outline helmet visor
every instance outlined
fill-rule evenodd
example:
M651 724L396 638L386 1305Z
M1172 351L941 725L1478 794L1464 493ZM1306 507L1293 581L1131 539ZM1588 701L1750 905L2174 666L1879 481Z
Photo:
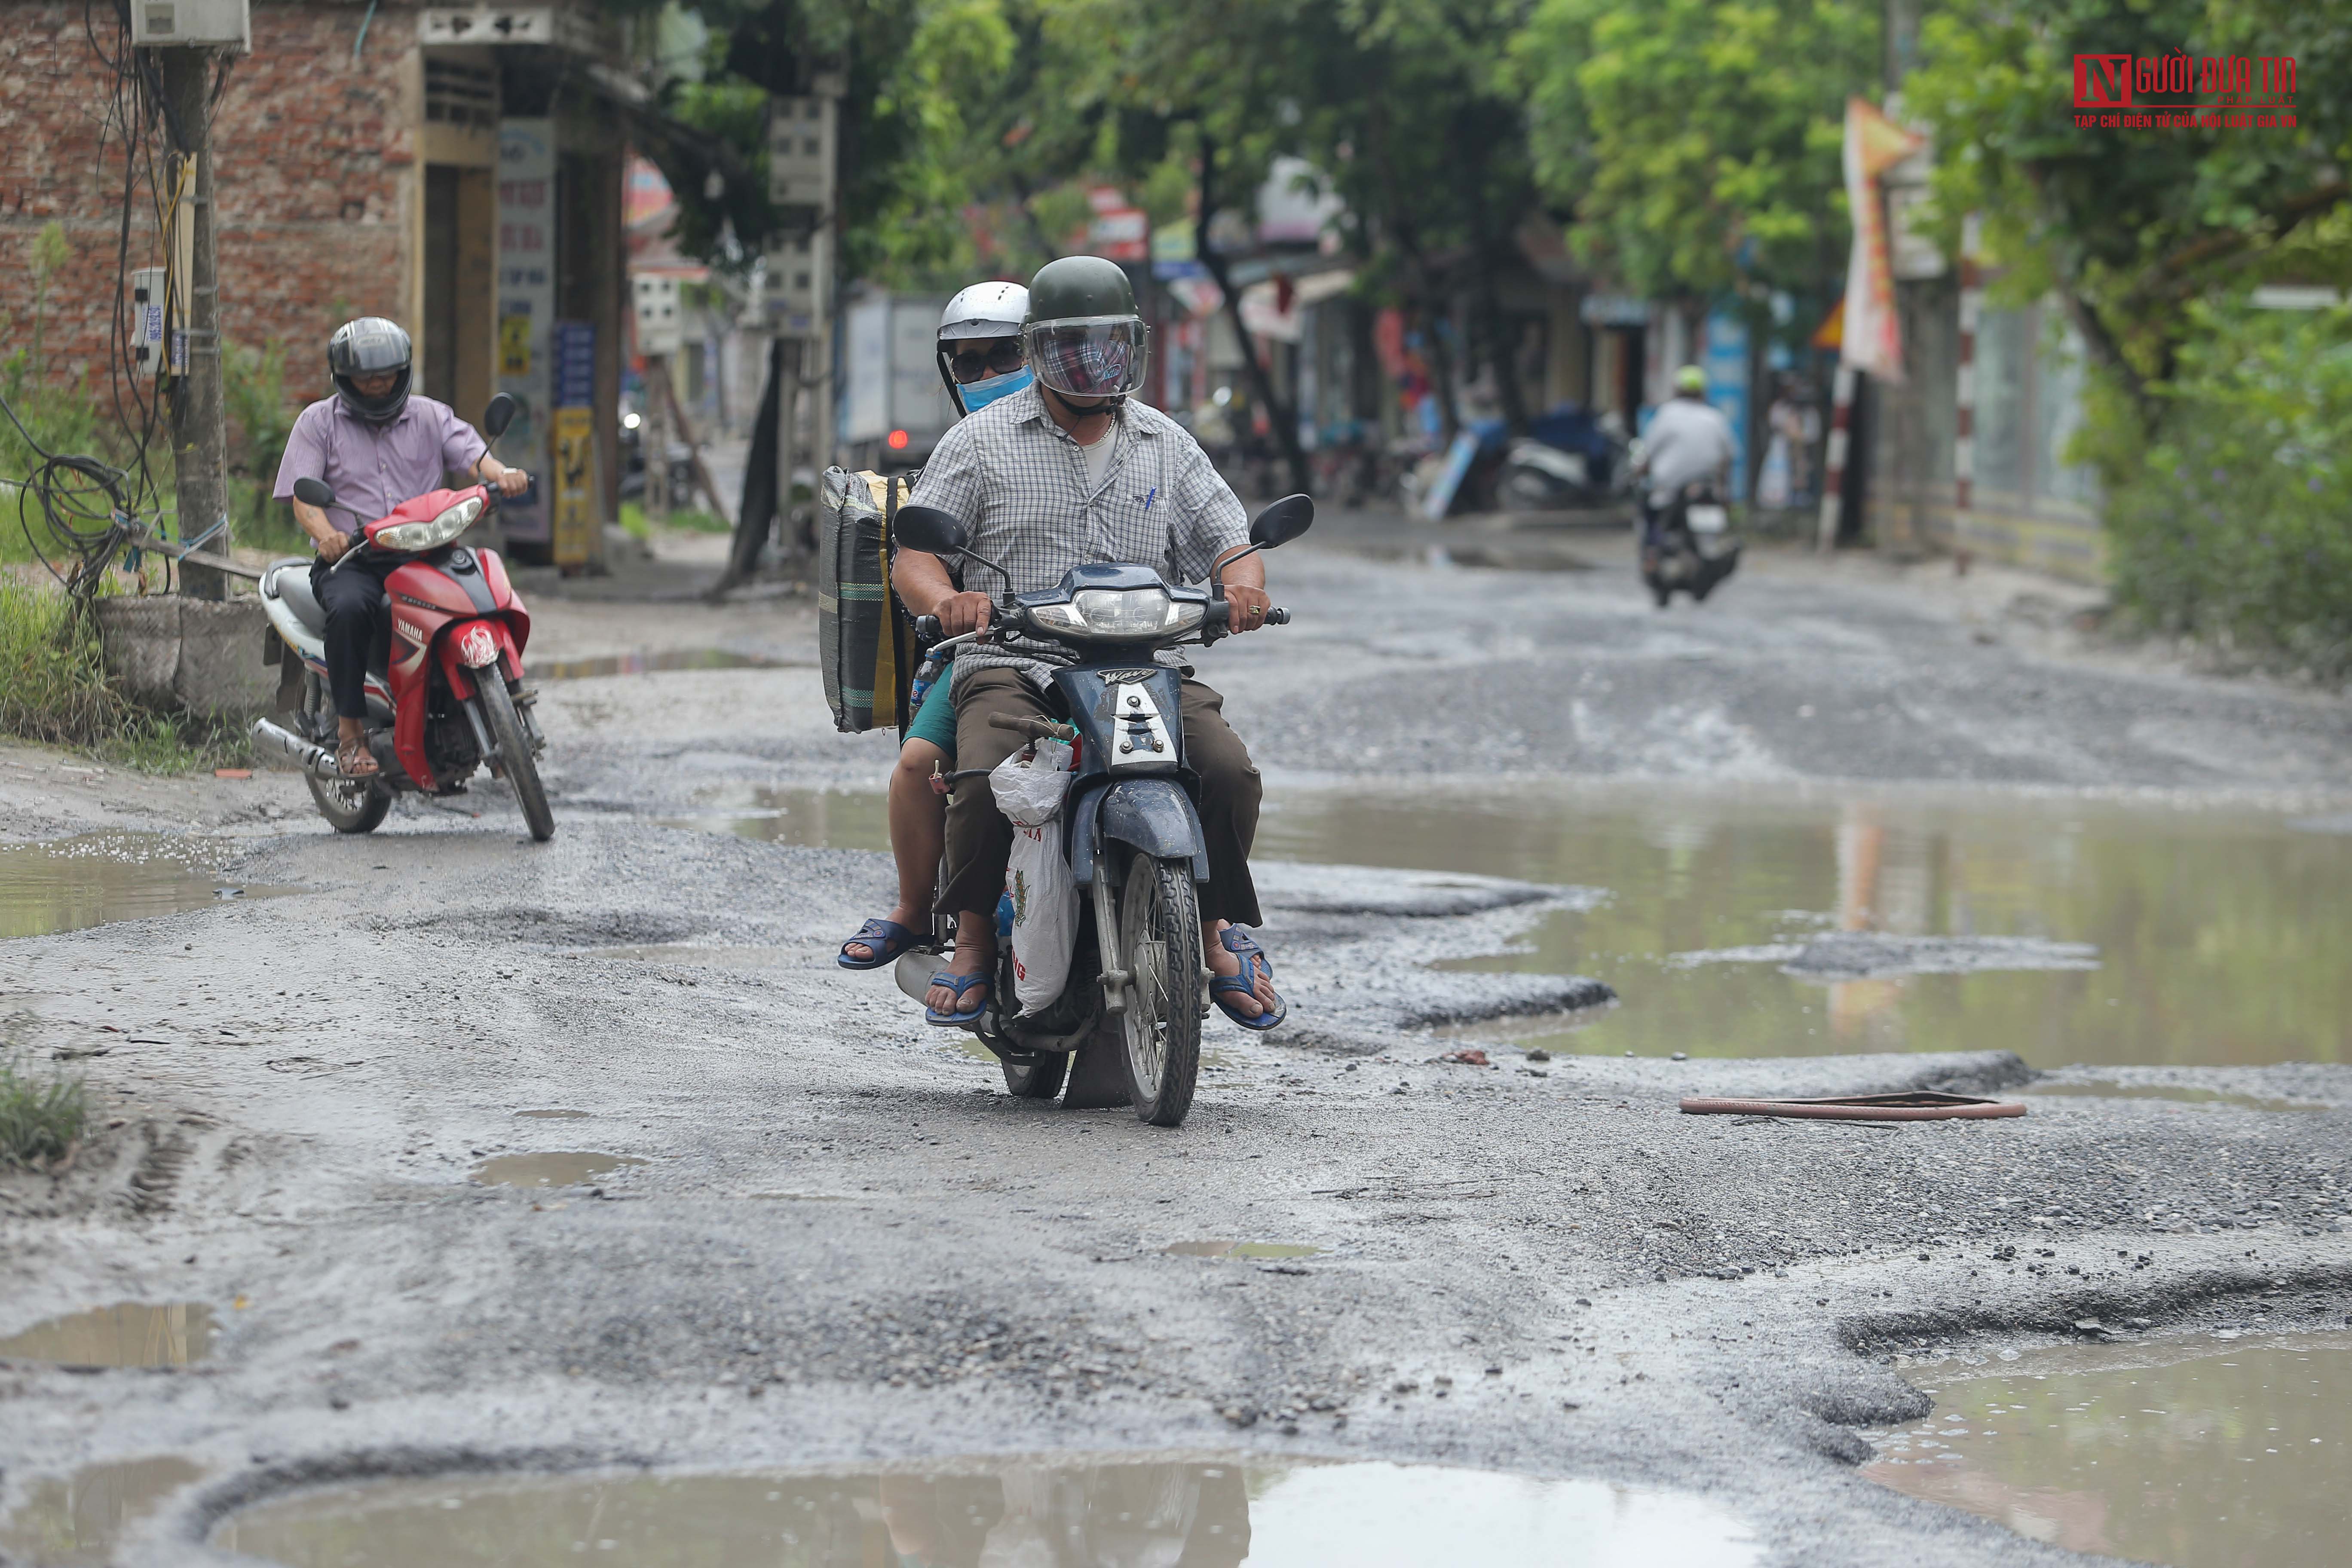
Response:
M1148 329L1133 315L1054 320L1031 325L1025 331L1030 361L1041 384L1066 395L1091 397L1122 395L1135 391L1142 385L1147 360Z

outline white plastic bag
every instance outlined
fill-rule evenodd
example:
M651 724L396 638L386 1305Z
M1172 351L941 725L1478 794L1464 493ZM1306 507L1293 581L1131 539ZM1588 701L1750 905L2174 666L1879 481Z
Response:
M1045 1007L1061 994L1069 973L1080 901L1063 854L1062 805L1071 780L1071 746L1048 738L1013 755L992 770L989 778L996 803L1013 826L1013 837L1004 889L1012 906L1011 939L1016 996L1023 1013Z

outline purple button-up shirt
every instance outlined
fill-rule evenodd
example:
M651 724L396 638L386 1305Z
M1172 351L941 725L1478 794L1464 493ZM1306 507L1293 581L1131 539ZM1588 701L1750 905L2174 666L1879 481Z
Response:
M397 420L379 426L359 419L332 396L311 404L298 416L287 442L273 492L278 500L291 500L295 480L306 477L320 479L335 490L338 501L369 521L383 516L406 500L444 485L447 472L469 472L488 449L477 431L444 403L412 393ZM327 514L343 532L356 532L361 524L339 510Z

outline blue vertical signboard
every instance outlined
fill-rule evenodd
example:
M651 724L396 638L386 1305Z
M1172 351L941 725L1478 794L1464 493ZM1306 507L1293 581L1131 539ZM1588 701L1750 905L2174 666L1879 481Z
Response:
M1749 468L1747 454L1750 411L1749 332L1744 322L1729 312L1712 312L1706 322L1703 368L1708 382L1708 400L1726 416L1730 424L1737 457L1733 470L1731 500L1745 501L1748 498Z

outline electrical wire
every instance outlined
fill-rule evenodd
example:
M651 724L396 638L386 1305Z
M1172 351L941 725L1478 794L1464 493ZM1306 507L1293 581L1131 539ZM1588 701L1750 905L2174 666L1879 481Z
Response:
M0 408L37 460L32 471L17 484L18 521L35 554L77 601L89 601L119 552L140 537L134 519L126 508L122 488L127 472L93 457L51 453L42 447L2 395ZM37 500L44 527L37 532L29 510Z

